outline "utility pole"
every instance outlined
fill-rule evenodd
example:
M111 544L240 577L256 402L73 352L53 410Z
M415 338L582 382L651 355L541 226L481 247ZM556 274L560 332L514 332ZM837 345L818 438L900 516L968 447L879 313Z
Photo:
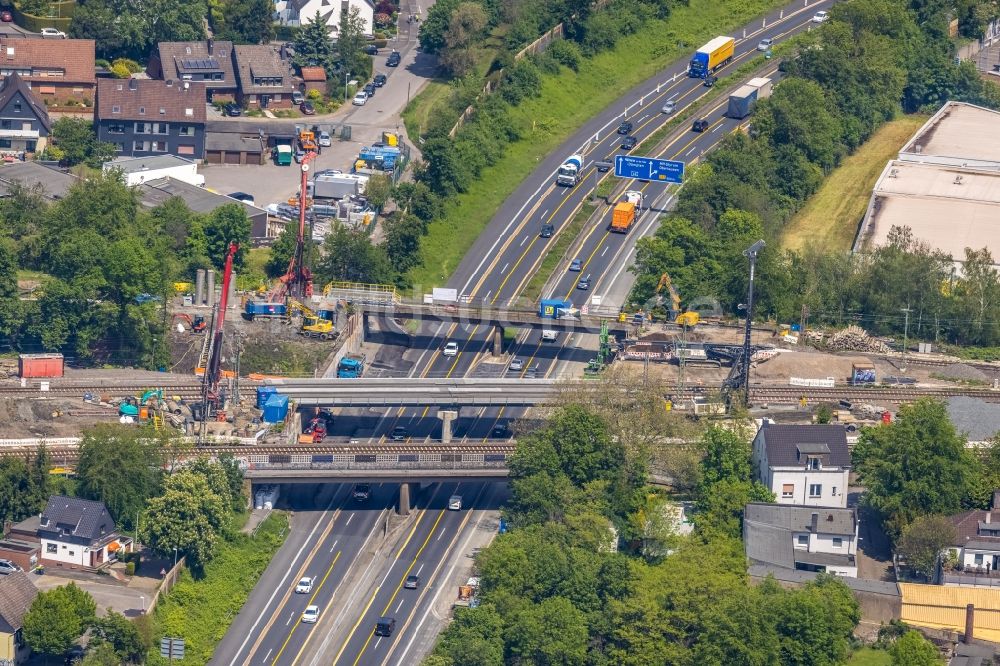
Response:
M906 371L906 357L908 341L908 323L909 315L912 310L908 307L901 309L905 314L904 333L904 341L902 353L903 357L901 370Z
M742 361L744 374L743 379L744 405L749 407L750 352L751 346L752 319L754 290L755 270L756 262L760 252L765 246L764 240L759 240L742 253L748 258L750 267L748 293L746 308L746 319Z

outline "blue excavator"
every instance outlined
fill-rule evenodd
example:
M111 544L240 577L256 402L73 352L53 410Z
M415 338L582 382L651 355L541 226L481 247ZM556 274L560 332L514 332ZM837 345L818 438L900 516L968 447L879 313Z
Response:
M132 417L138 419L142 406L149 406L151 400L162 401L164 398L163 389L151 389L146 391L138 398L131 396L125 398L119 407L119 415Z

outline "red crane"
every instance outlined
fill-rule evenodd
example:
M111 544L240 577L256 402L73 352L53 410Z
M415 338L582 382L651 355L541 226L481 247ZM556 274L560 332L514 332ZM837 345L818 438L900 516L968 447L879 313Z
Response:
M213 324L212 340L206 370L203 377L203 392L202 421L208 420L212 412L216 412L220 407L220 392L222 345L225 316L227 308L230 285L232 279L233 261L239 247L236 243L230 243L224 267L223 279L219 304Z
M295 250L285 274L279 278L278 284L269 296L271 301L283 301L288 294L299 299L310 298L313 292L312 275L310 270L305 264L305 220L306 220L309 162L316 157L317 153L308 150L302 159L301 166L301 180L298 200L299 210L299 225Z

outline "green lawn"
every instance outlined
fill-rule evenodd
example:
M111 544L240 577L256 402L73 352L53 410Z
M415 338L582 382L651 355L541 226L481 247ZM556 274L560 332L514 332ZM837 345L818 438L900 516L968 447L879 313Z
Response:
M859 224L867 209L873 186L889 160L894 158L905 143L928 118L920 114L901 117L884 125L863 145L828 176L819 190L787 225L782 236L782 245L787 249L799 250L809 244L817 244L828 249L850 250Z
M699 45L714 36L740 25L770 9L781 5L783 0L691 0L689 7L675 6L672 16L667 21L650 21L637 33L621 39L614 50L601 53L583 62L579 73L564 69L559 76L544 75L539 97L527 100L512 110L512 118L523 139L510 146L504 158L486 170L469 191L452 199L443 218L432 223L421 245L421 261L408 275L415 286L425 289L445 282L501 204L542 159L554 150L585 122L617 99L627 90L679 58L686 57Z
M865 647L855 652L847 663L848 666L891 666L892 661L888 652L867 647Z
M220 543L215 558L205 566L204 578L196 580L185 570L176 586L157 605L153 615L156 643L149 656L148 664L166 664L167 660L159 657L159 638L163 636L185 638L185 660L169 662L178 665L207 663L217 645L282 542L288 526L287 516L280 511L270 515L260 527L254 537L237 533Z

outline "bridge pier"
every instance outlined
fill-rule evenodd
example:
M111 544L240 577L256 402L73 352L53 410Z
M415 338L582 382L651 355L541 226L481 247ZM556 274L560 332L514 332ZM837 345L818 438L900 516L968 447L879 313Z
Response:
M367 311L362 313L362 323L360 339L362 343L367 340L370 336L370 319L369 315Z
M494 328L493 335L492 354L494 358L500 358L503 354L503 336L504 330L502 325L496 325Z
M446 444L452 442L453 430L453 423L458 417L458 410L439 410L437 416L442 422L442 443Z
M399 499L397 509L397 514L401 516L408 516L411 509L411 489L414 494L419 493L420 487L419 483L402 482L400 485Z

